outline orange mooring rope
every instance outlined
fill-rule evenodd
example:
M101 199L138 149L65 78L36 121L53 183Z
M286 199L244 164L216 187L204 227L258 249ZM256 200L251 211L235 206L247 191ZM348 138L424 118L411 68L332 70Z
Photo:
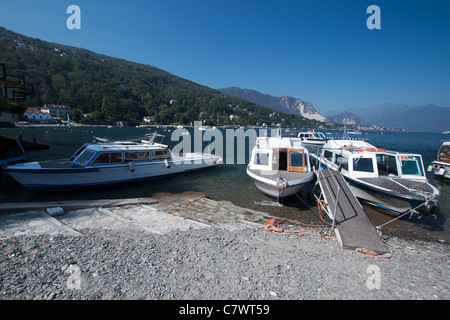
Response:
M273 219L268 219L265 224L265 230L272 232L276 234L286 235L290 235L294 234L299 233L303 235L306 234L324 237L328 239L335 239L334 237L328 236L323 236L319 233L315 233L309 232L303 229L293 230L285 230L281 228L278 228L277 225L281 224L286 221L290 222L294 224L303 226L312 227L323 227L323 225L319 225L307 224L296 222L289 219L284 219L278 222L277 223L275 218L271 218Z

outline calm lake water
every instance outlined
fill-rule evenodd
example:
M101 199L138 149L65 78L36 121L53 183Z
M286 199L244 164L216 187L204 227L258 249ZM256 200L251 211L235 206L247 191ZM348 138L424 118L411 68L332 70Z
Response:
M122 198L149 197L158 192L179 193L186 191L198 191L215 200L228 200L237 205L265 212L281 218L286 217L307 223L320 221L309 207L294 197L281 204L257 190L253 182L245 173L249 157L249 153L255 142L250 140L245 147L244 163L224 164L212 169L182 174L162 179L76 191L43 193L22 190L17 187L7 178L0 180L0 202L114 199ZM120 140L137 138L154 131L154 128L65 127L22 128L0 128L0 135L13 138L21 134L24 140L32 140L51 145L50 149L37 152L28 152L28 160L68 158L85 142L90 142L93 136L104 137ZM436 219L429 217L406 216L389 224L382 229L384 233L395 235L432 240L443 240L450 243L450 183L434 178L433 174L427 173L430 182L441 191L440 204L440 211ZM361 135L356 135L352 137L368 139L370 143L380 148L422 154L425 170L435 158L443 140L450 137L440 133L363 131ZM394 218L369 206L362 204L365 210L374 225L380 225ZM163 143L175 146L179 142L170 140L175 127L155 129L157 132L166 136ZM332 136L342 136L342 130L322 130ZM193 141L194 133L198 136L205 133L193 128L188 128ZM203 142L203 148L212 143L208 140ZM236 156L241 154L236 150L233 162L236 162ZM226 138L225 129L216 129L223 133Z

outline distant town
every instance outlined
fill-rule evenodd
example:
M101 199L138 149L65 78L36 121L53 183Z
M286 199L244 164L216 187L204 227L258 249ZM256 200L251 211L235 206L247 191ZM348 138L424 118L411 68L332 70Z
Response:
M5 112L0 118L0 123L4 123L9 119L11 123L6 126L19 125L75 125L79 124L83 125L107 125L124 126L131 125L124 121L106 122L91 121L91 114L82 114L77 110L72 111L70 107L58 104L46 104L41 107L27 107L25 112L21 115L17 115L14 117L9 116L7 120ZM349 129L365 130L400 131L407 131L404 129L382 127L374 125L370 126L357 126L348 124L350 125L345 126ZM138 125L158 125L154 116L145 116ZM280 123L271 122L273 123L262 123L259 127L277 127L281 126ZM198 117L199 121L209 118L209 114L205 112L199 112ZM229 119L234 122L239 120L239 116L230 114ZM326 124L320 124L316 129L326 129L330 127ZM340 126L344 129L344 124ZM333 126L337 129L341 127Z

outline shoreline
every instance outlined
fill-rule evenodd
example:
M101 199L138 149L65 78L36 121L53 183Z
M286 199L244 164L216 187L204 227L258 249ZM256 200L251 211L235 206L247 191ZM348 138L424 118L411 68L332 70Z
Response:
M409 241L394 237L387 238L386 242L393 253L390 258L376 258L341 249L336 239L308 234L317 233L317 229L302 227L306 232L289 236L277 234L264 230L264 222L271 217L260 212L235 206L231 202L210 200L200 193L188 192L181 195L157 194L146 204L125 204L118 206L77 209L58 216L52 216L42 211L0 216L0 299L51 300L58 299L81 300L87 299L102 300L153 299L160 300L194 300L239 299L243 300L352 299L430 299L445 300L450 298L448 279L450 278L449 258L450 254L449 246L423 241ZM74 269L80 282L73 283ZM380 273L378 278L373 277L372 269Z

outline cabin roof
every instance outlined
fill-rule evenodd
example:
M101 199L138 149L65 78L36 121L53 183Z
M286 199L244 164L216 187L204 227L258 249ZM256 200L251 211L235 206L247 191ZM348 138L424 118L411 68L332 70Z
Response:
M301 139L297 138L281 137L283 138L277 137L261 137L257 138L257 143L260 149L261 148L276 148L297 149L303 149L308 150L303 147L301 143Z
M104 144L91 144L86 147L88 149L96 152L107 151L112 152L135 151L141 151L146 150L151 151L156 150L160 150L167 149L162 146L154 145L140 144L128 144L110 143L106 143Z
M376 147L365 141L361 140L330 140L325 144L324 148L334 148L338 149L345 146L347 147L364 148L376 148Z

